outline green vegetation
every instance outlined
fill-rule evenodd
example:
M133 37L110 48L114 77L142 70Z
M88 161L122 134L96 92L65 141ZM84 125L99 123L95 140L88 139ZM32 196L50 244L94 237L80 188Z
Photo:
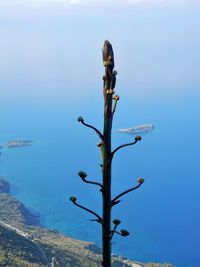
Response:
M10 192L10 184L2 177L0 177L0 193L5 193L9 194Z
M10 195L6 193L0 193L0 221L10 224L10 223L16 227L20 229L28 228L26 227L31 225L36 226L40 223L38 223L38 218L31 213L23 204Z
M39 225L37 217L33 214L20 202L10 195L8 195L10 186L8 182L1 178L0 181L0 266L11 267L50 267L53 256L55 259L54 267L100 267L102 258L100 249L92 243L73 239L63 235L57 231L44 228ZM113 257L112 261L113 263L113 267L125 267L132 266L133 261L128 261L121 257ZM149 264L138 264L143 267L171 267L171 265Z
M15 232L15 231L7 229L7 228L0 225L0 260L1 266L28 266L23 264L31 263L30 264L39 262L39 263L43 265L46 263L43 258L41 254L41 252L35 244L28 239L25 238Z

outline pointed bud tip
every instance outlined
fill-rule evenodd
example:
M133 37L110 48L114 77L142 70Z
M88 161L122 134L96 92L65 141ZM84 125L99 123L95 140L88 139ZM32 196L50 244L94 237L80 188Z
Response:
M113 222L113 224L118 225L122 222L118 219L114 219Z
M105 40L102 52L103 52L103 65L106 67L110 66L109 67L111 68L111 72L113 71L114 65L114 55L113 51L112 46L108 40Z
M109 41L109 40L106 39L104 42L104 45L111 45Z

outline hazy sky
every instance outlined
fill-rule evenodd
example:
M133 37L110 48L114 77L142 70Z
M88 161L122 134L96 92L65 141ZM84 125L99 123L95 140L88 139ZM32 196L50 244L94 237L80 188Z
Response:
M199 1L197 0L1 0L0 5L3 6L11 6L16 5L14 6L20 5L33 6L46 5L44 6L51 5L82 5L80 6L87 5L94 5L92 6L99 5L108 5L106 6L113 5L127 5L131 6L139 5L143 6L146 5L150 6L151 5L164 5L183 6L185 5L190 6L195 5L199 5Z
M115 49L116 67L118 71L118 84L130 87L137 84L143 87L160 87L169 89L192 88L197 90L200 84L199 70L200 66L200 8L197 0L110 0L0 0L0 33L1 37L0 50L0 92L16 92L22 90L22 83L30 93L47 90L49 84L57 83L55 93L62 93L63 89L59 88L59 83L64 82L65 89L70 85L95 86L101 83L101 78L103 71L101 59L101 49L105 39L109 39ZM41 82L44 86L41 90Z

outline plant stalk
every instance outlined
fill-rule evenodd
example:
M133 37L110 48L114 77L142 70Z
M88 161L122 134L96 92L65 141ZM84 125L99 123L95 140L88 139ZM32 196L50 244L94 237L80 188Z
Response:
M103 195L103 213L102 220L103 218L102 227L102 244L103 264L102 262L103 267L111 267L111 240L110 236L111 226L111 161L109 160L111 155L111 135L113 114L112 111L112 73L114 65L114 61L112 48L111 44L107 41L105 41L103 51L103 56L105 69L104 84L103 95L104 93L104 127L103 134L104 138L103 147L103 176L102 180L104 190ZM106 59L108 64L105 64L105 59Z

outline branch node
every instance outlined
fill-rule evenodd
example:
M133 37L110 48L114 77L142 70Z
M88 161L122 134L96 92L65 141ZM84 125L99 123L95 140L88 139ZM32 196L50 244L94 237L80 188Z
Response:
M106 94L109 95L113 95L115 92L114 93L113 89L109 88L111 89L106 90Z
M121 201L122 200L118 200L116 201L111 201L111 207L112 207L120 203Z

